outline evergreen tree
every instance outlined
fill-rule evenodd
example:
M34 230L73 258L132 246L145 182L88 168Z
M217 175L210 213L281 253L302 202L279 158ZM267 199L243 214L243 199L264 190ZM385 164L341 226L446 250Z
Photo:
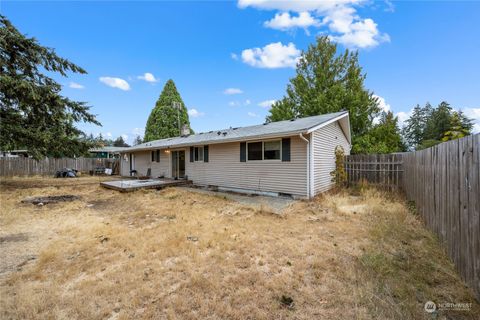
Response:
M398 118L390 111L388 112L382 112L379 123L377 124L367 133L358 138L357 144L352 146L352 153L379 153L381 154L406 151L406 147L403 142L398 123Z
M425 139L427 123L431 117L434 109L428 101L425 106L421 107L417 104L412 111L412 115L405 121L406 125L403 129L403 134L408 145L410 149L414 149L418 145Z
M290 79L285 97L272 105L267 121L277 121L336 112L348 109L350 116L350 121L354 138L353 145L363 135L367 133L373 126L373 120L379 113L378 101L364 86L365 75L358 63L358 53L347 50L342 54L337 54L337 45L329 40L327 36L317 37L316 43L309 46L308 50L302 54L297 65L296 75Z
M448 103L443 101L438 106L429 116L426 125L424 136L424 140L433 140L440 141L442 138L445 132L449 131L451 127L452 117L452 109Z
M148 119L145 130L144 142L171 137L180 136L179 123L180 121L180 129L183 125L187 125L191 133L193 132L190 128L190 124L187 109L172 79L170 79L166 83L158 100ZM174 102L180 103L180 110L176 109L174 106Z
M89 108L84 102L73 101L66 97L60 95L61 85L42 72L58 73L65 77L70 72L85 74L86 71L69 61L56 55L53 49L41 46L36 39L26 37L17 30L6 17L0 14L0 150L10 150L18 148L26 148L33 157L38 159L44 156L62 157L85 154L92 145L81 130L75 127L76 122L87 122L101 125L94 116L88 112Z
M428 103L422 108L418 106L414 108L411 116L406 121L406 125L403 131L404 136L409 145L409 148L419 150L431 147L442 142L460 138L470 134L473 127L473 122L461 111L454 111L450 105L444 101L434 108Z
M464 115L462 111L454 111L451 117L451 122L450 129L443 134L442 141L447 141L461 138L469 135L473 127L473 121Z
M140 135L137 135L134 140L133 145L135 145L133 146L138 145L143 143L143 140Z
M116 147L130 147L130 145L128 145L125 141L122 136L119 136L118 138L113 141L113 146Z

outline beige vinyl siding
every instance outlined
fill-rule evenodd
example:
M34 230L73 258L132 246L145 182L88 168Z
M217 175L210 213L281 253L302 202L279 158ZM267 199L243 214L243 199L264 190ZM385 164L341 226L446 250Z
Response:
M280 193L285 193L303 197L307 197L307 143L294 135L291 139L291 161L285 162L278 160L265 160L240 162L240 142L209 144L209 162L190 162L190 147L185 148L185 157L186 175L194 184L204 186L213 186L254 191ZM161 150L161 163L151 162L151 155L150 151L135 152L135 167L139 175L145 175L148 168L152 168L152 176L156 177L164 174L167 177L171 177L171 154ZM129 162L122 157L122 175L129 176Z
M148 168L151 168L152 177L157 177L161 176L170 177L170 153L166 153L165 150L160 150L160 162L151 162L151 151L142 151L134 153L135 157L135 168L139 175L146 175ZM127 152L127 161L122 153L121 162L121 176L130 176L130 157Z
M186 153L186 172L188 179L193 181L194 184L207 186L210 185L228 188L233 188L265 192L286 193L301 196L307 196L307 144L297 136L291 138L291 162L283 162L279 160L267 160L240 162L240 142L209 145L209 162L190 162L189 147Z
M314 131L312 134L313 164L313 170L314 174L313 185L314 194L326 191L333 186L332 178L330 174L335 168L335 149L337 145L343 146L346 154L350 154L350 144L347 139L340 126L338 121L337 121L326 126Z

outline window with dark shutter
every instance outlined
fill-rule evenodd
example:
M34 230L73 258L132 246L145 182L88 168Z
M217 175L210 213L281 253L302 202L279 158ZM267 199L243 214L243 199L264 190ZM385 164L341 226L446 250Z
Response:
M209 162L209 147L210 146L206 145L204 147L204 162Z
M151 151L151 162L154 162L155 160L155 152L153 151Z
M241 144L240 142L240 162L246 162L246 142L242 142Z
M156 162L160 162L160 150L156 150Z
M254 142L252 143L248 143L247 147L248 149L248 159L249 161L258 160L262 160L263 158L262 154L263 150L263 143L261 142Z
M194 162L194 147L190 147L190 162Z
M282 161L291 161L291 150L290 152L291 139L289 138L286 138L282 139Z

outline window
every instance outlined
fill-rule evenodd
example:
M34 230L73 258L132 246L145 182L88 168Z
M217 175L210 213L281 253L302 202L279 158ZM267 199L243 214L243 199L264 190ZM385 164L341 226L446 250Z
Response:
M156 151L151 151L151 162L160 162L160 150L154 150Z
M254 160L262 160L262 142L255 142L253 143L248 143L248 159L249 161Z
M202 162L204 159L204 147L195 147L194 150L194 161L197 162Z
M279 160L280 158L280 140L275 140L277 141L265 141L264 144L264 160Z
M276 140L274 141L253 142L247 144L247 149L248 155L247 157L249 161L256 160L281 160L281 140Z

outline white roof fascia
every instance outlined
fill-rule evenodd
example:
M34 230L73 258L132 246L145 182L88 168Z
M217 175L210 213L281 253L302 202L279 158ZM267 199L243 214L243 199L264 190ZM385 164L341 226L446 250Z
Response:
M343 118L344 117L348 117L348 112L345 112L345 114L343 114L334 118L330 120L313 127L307 130L309 131L305 132L309 134L312 132L328 125Z

